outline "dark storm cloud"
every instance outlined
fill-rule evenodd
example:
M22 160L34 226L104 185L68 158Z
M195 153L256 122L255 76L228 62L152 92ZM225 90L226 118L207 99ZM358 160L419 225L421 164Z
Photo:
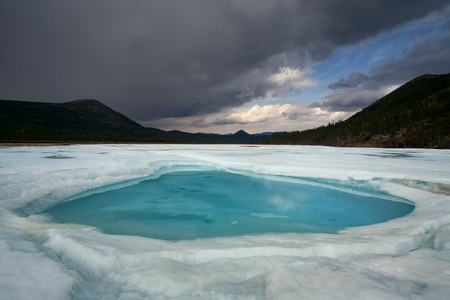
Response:
M0 6L0 98L61 102L79 98L96 98L135 119L148 120L169 117L190 116L216 112L229 107L236 107L264 95L274 86L265 79L284 65L301 67L307 57L316 61L326 59L337 47L354 44L444 7L449 1L346 1L345 5L335 0L319 1L199 1L80 0L76 1L54 0L2 0ZM379 76L375 69L371 77ZM344 84L355 84L347 80Z
M330 84L328 88L341 91L335 91L326 98L325 102L321 105L314 103L313 105L329 109L335 111L355 111L363 108L382 97L389 91L389 86L394 85L401 85L418 76L425 74L445 74L450 72L450 34L449 33L436 40L432 41L426 40L417 44L401 58L383 65L374 67L367 76L361 73L353 73L346 79L341 79L337 82Z
M371 87L375 87L388 84L402 84L418 76L425 74L444 74L450 72L450 33L448 32L443 37L434 41L427 40L417 44L411 51L407 52L405 56L400 59L381 66L377 66L371 70L368 83Z
M326 97L324 103L320 105L316 102L309 107L320 107L326 109L330 111L337 111L354 112L366 107L376 100L384 96L391 91L389 88L379 88L377 89L367 89L345 90L338 91L334 92Z
M342 78L337 82L333 83L328 86L329 89L335 90L337 89L352 88L356 87L369 79L365 74L357 72L351 74L350 75L347 80Z

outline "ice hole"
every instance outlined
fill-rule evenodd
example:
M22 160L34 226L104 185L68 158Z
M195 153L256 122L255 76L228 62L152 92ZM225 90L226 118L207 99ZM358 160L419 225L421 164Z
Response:
M92 195L59 204L46 211L56 222L83 224L97 227L105 233L119 235L134 235L167 240L176 240L272 233L335 233L348 227L361 226L383 222L406 215L414 209L412 205L399 201L392 201L376 195L364 195L321 186L274 180L219 171L203 171L199 172L177 172L165 174L155 179L143 181L135 185Z

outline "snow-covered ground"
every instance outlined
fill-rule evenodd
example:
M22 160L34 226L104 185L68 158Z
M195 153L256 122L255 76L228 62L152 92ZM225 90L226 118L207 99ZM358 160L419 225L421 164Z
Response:
M0 149L0 299L164 299L169 298L196 299L448 299L450 294L450 151L414 149L370 149L286 146L245 147L236 145L75 145L56 147L13 147ZM79 225L57 224L40 212L69 198L128 185L168 172L181 170L221 170L265 177L276 175L299 177L315 184L333 184L354 192L369 190L401 197L413 202L416 207L411 214L384 223L344 230L335 235L321 234L275 234L180 241L168 241L132 236L105 235L95 228Z

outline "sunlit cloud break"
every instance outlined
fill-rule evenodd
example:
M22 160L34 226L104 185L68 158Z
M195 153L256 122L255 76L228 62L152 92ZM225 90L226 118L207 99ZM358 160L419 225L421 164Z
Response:
M235 112L229 115L225 115L222 117L216 118L210 125L216 125L233 124L237 123L240 124L255 123L266 122L270 120L274 120L282 118L293 119L297 119L299 115L298 109L294 105L286 104L283 105L277 104L273 105L267 105L263 106L255 105L247 111L239 112Z
M331 112L321 107L306 107L298 105L286 104L282 105L278 104L266 105L262 106L256 105L247 110L241 110L235 109L228 112L209 116L208 117L200 118L192 122L192 126L201 127L220 126L234 124L243 124L262 123L274 121L279 122L285 121L306 120L316 120L325 121L338 119L346 114L346 112ZM275 129L277 127L273 125Z

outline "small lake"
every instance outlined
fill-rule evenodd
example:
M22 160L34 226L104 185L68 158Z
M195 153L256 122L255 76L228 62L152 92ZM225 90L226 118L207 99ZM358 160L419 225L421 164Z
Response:
M267 179L219 171L203 171L199 172L177 172L164 174L158 178L144 181L135 185L91 195L59 204L46 211L56 222L81 224L95 226L105 233L119 235L133 235L168 240L176 240L272 233L335 233L348 227L361 226L383 222L403 216L413 211L414 207L407 203L387 200L375 195L364 195L321 186Z

